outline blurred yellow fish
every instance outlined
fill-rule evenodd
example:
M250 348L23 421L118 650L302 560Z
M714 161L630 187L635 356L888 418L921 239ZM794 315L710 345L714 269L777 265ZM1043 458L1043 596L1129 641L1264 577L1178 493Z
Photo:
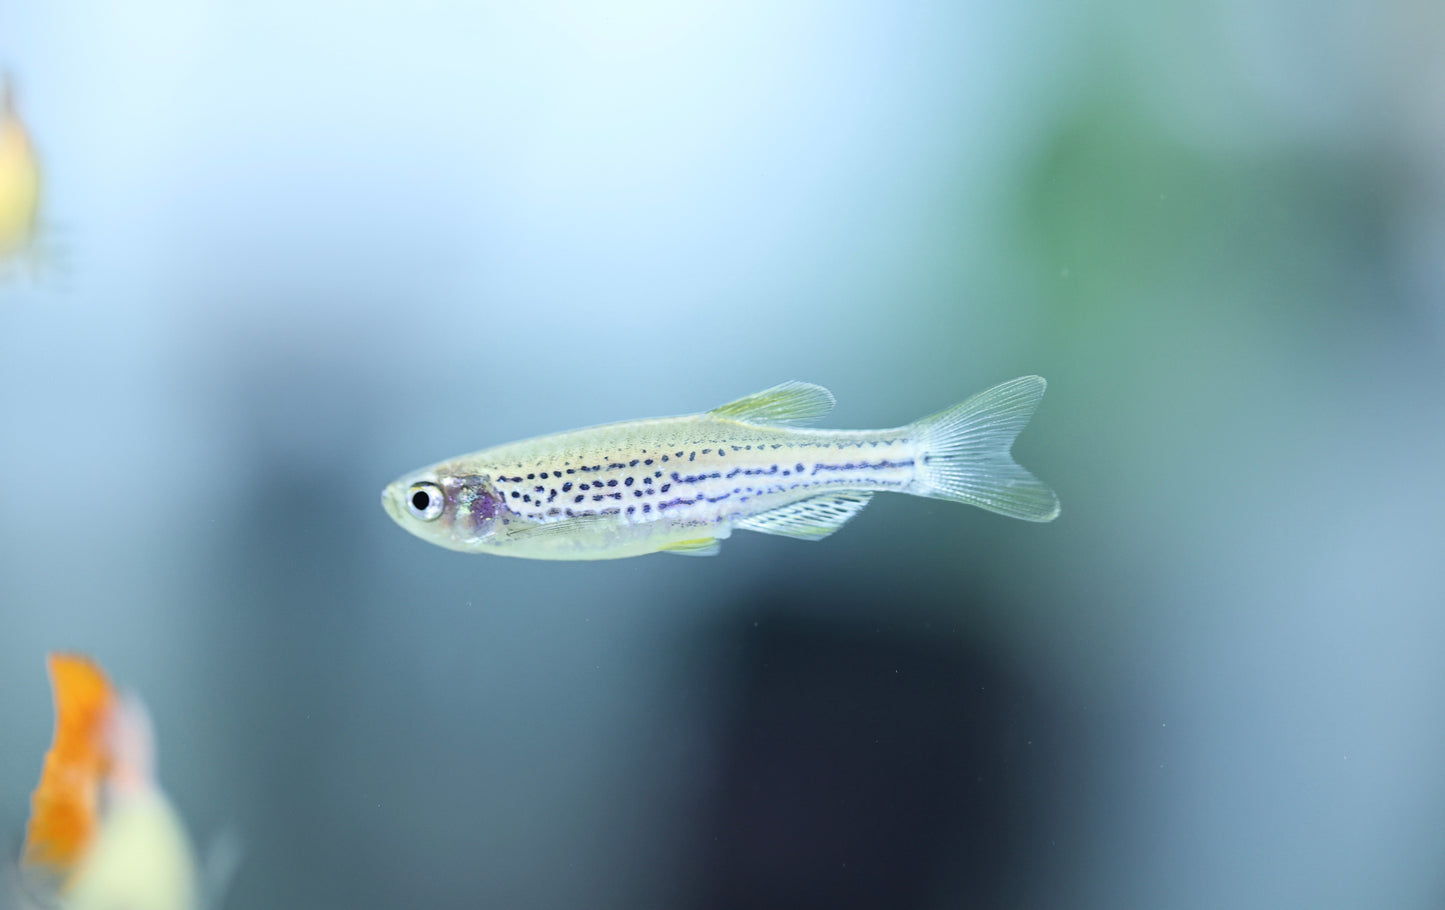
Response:
M32 805L20 862L24 895L42 906L74 910L196 910L200 907L197 868L191 844L178 817L158 785L154 772L152 731L146 711L138 700L117 693L101 669L84 657L52 653L48 661L56 708L55 734Z
M39 161L25 126L17 112L12 85L9 77L0 77L0 266L5 266L31 253L36 238L41 194L41 174Z
M383 506L397 523L417 536L450 549L544 559L609 559L662 551L691 555L712 555L735 528L810 540L826 538L862 509L876 491L890 491L966 503L1026 521L1050 521L1060 513L1056 494L1012 459L1011 446L1039 404L1047 383L1039 376L1026 376L1001 384L940 413L895 429L844 431L799 428L794 424L826 415L835 398L821 386L791 381L697 415L625 422L532 439L455 458L402 477L383 490Z

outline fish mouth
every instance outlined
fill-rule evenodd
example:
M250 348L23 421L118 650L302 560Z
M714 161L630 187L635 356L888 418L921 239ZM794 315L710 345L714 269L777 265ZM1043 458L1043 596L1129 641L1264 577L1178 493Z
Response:
M381 491L381 505L391 518L399 524L403 522L395 484L390 484Z

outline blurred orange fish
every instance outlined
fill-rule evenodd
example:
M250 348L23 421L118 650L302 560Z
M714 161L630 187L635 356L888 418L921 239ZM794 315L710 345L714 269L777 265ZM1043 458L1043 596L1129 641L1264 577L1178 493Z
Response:
M32 797L32 808L21 863L28 867L41 867L57 877L67 876L94 835L100 784L110 769L110 751L106 744L108 722L115 709L115 695L100 668L84 658L53 654L49 659L57 716L54 739L45 761L40 783Z
M56 731L34 796L20 863L26 894L65 910L98 910L122 906L134 910L195 910L200 906L197 868L190 841L155 778L150 720L139 700L119 694L94 662L76 655L51 654L48 661L56 708Z

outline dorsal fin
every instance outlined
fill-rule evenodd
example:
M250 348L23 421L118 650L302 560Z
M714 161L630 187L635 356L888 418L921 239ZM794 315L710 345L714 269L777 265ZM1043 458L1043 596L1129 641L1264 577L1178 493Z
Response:
M32 797L32 808L21 858L21 865L63 880L71 873L91 841L97 824L97 805L101 781L110 770L111 756L107 741L116 703L116 695L102 669L84 657L53 653L47 658L56 708L56 724L52 745L46 756L40 781Z
M798 381L788 381L712 409L709 414L716 417L745 422L781 424L805 422L823 417L831 411L835 403L834 396L825 388L819 385Z

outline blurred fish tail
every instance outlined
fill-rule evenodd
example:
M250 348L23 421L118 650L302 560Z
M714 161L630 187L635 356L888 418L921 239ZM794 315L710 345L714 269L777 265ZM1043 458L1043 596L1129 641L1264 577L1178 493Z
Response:
M1013 518L1040 522L1051 521L1059 514L1060 504L1053 490L1014 461L1010 451L1015 439L1028 422L1042 398L1047 382L1040 376L1025 376L1000 384L946 410L916 422L911 429L922 450L916 479L910 492L921 496L967 503Z
M226 829L216 836L203 855L200 867L200 882L201 910L217 910L221 907L244 857L244 848L241 837L234 829Z

